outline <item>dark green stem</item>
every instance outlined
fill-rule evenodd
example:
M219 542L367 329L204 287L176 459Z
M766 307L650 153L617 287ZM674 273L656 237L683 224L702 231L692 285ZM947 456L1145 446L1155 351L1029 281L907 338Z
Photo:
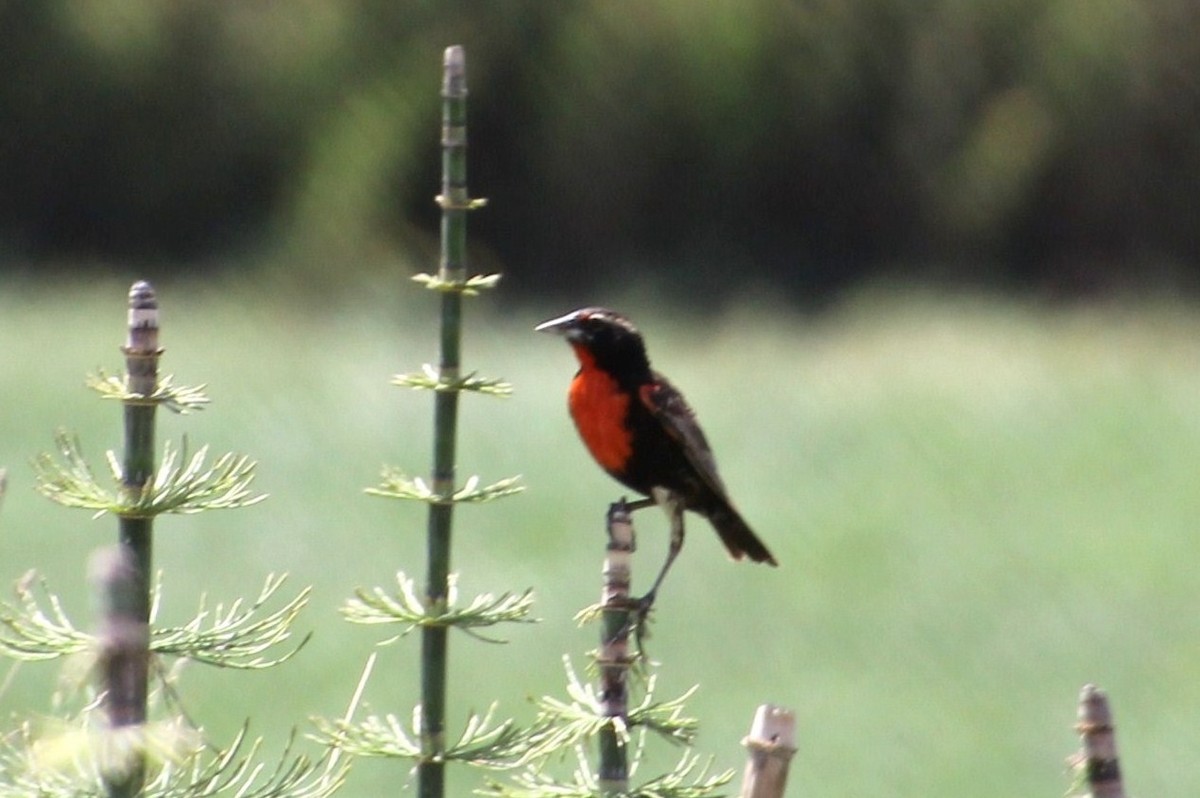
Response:
M466 183L466 96L465 59L461 46L447 48L444 61L443 102L443 177L439 202L442 208L440 279L448 284L466 280L466 214L470 207ZM439 798L444 795L444 763L440 755L445 751L446 677L448 665L447 628L433 625L422 630L422 694L421 735L424 757L418 768L418 795L422 798ZM445 606L448 592L453 504L432 504L428 521L426 601L432 611ZM434 492L447 497L454 492L458 399L457 391L438 392L435 401L435 436L432 480ZM439 371L442 382L457 380L461 369L462 294L450 289L442 293Z
M128 337L124 348L130 395L151 396L155 391L161 350L158 345L158 305L155 293L149 282L134 283L129 294ZM119 551L126 570L120 602L124 624L148 630L152 565L152 519L123 516L119 520ZM110 727L117 728L144 724L147 716L149 654L126 652L114 661L116 673L109 673L105 705ZM139 495L154 475L155 441L155 404L131 399L124 405L124 443L122 489L129 496ZM136 761L128 770L105 780L111 796L135 795L140 792L144 778L144 761Z

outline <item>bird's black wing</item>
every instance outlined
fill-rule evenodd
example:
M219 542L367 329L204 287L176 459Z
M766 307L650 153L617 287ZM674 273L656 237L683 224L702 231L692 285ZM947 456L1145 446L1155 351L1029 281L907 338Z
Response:
M660 374L654 372L652 381L642 386L639 391L639 398L668 435L680 443L690 463L704 483L721 497L727 500L727 491L718 473L715 460L705 436L696 419L695 414L681 393L676 389Z

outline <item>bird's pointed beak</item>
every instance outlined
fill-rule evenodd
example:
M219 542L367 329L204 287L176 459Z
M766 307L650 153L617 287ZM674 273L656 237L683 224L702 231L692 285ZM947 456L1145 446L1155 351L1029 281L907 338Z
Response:
M572 312L563 316L546 321L536 326L534 330L540 332L547 332L562 335L567 335L573 327L578 317L578 312Z

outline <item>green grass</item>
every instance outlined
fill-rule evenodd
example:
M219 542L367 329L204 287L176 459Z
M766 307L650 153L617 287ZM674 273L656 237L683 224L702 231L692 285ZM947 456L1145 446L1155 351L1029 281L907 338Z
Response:
M625 304L650 338L652 357L696 406L738 504L781 561L779 570L728 562L705 523L692 521L687 546L658 603L651 645L665 697L702 685L690 708L703 724L698 749L740 771L740 747L756 704L769 700L797 710L801 745L791 775L795 794L971 796L1058 795L1068 786L1064 760L1075 749L1074 702L1080 685L1092 680L1111 692L1128 786L1139 795L1198 793L1200 625L1196 614L1200 454L1200 312L1154 303L1053 308L986 298L866 295L816 319L801 319L765 302L702 320L636 300ZM295 660L268 674L191 670L182 684L190 712L222 740L248 715L255 731L278 739L309 716L341 714L379 630L346 625L336 610L355 587L390 583L396 569L423 575L423 508L364 496L384 462L427 472L431 431L430 396L387 386L391 374L412 369L434 356L433 302L407 284L328 307L260 297L252 286L227 286L229 294L163 285L165 369L186 384L207 382L214 405L194 417L163 416L163 433L258 458L260 488L272 498L251 509L160 521L156 557L166 574L166 620L186 618L204 590L216 601L255 593L267 571L290 571L293 591L314 584L312 606L300 622L315 638ZM452 642L451 718L500 698L505 712L528 719L527 696L562 693L561 654L582 664L597 632L575 628L571 615L598 597L605 505L621 493L585 456L565 413L564 391L574 365L567 347L529 330L564 306L526 307L500 315L488 298L470 306L466 367L516 383L511 400L464 397L459 473L491 479L521 473L530 490L519 497L457 513L454 563L464 592L537 589L540 625L508 629L509 646L487 646L458 635ZM85 371L119 368L125 285L111 283L54 294L28 284L0 289L0 464L9 467L9 493L0 509L0 579L38 567L81 619L90 611L81 580L88 551L115 538L115 523L56 507L34 494L28 460L51 447L55 428L76 429L93 461L119 442L119 412L81 387ZM384 649L368 696L372 709L407 714L417 694L415 639ZM47 712L59 666L26 664L0 699L1 712ZM665 551L665 522L649 512L637 519L642 543L637 572L648 579ZM360 764L346 795L375 795L408 776L403 766ZM477 782L459 769L449 784L461 795Z

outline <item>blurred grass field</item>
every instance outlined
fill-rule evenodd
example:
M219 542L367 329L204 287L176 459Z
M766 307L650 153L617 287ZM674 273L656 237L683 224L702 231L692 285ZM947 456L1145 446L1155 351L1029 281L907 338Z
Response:
M697 750L740 772L742 739L757 703L770 700L796 709L801 743L792 778L794 794L960 796L1061 795L1069 783L1064 760L1078 745L1071 729L1079 686L1093 680L1112 694L1128 788L1141 795L1200 794L1200 679L1197 464L1200 459L1200 311L1168 302L1055 306L988 298L880 292L806 319L763 301L704 317L636 298L622 304L648 335L653 361L683 389L700 415L737 503L782 563L778 570L730 563L704 522L692 521L686 548L658 603L649 652L659 661L663 698L700 684L689 710L702 721ZM254 508L160 521L155 560L165 572L164 622L186 619L205 590L214 601L254 595L267 572L290 572L290 589L316 588L299 628L315 631L309 647L276 671L248 674L192 668L181 685L188 709L222 740L246 718L277 743L311 715L341 715L380 630L347 625L336 610L357 586L390 585L397 569L423 576L424 508L364 496L385 462L422 475L430 462L430 398L387 385L389 377L433 359L436 338L430 297L405 284L320 306L240 284L209 288L162 284L164 369L184 384L207 383L214 405L191 417L162 416L161 434L259 459L257 487L271 497ZM621 492L588 460L566 416L564 392L575 365L566 346L531 332L533 324L569 308L528 306L502 312L487 298L470 304L465 366L515 383L512 399L463 398L459 475L493 479L520 473L529 490L517 498L457 512L454 564L464 595L535 587L540 624L506 629L507 647L453 638L450 707L454 720L499 699L502 713L530 719L529 695L563 695L562 654L582 667L597 631L575 627L571 616L598 597L604 509ZM9 467L9 491L0 509L0 578L13 581L35 566L80 620L90 611L81 579L89 550L115 539L115 522L54 506L34 493L29 462L62 427L77 431L92 462L119 443L119 411L82 388L85 372L120 369L126 284L83 286L0 285L0 465ZM372 710L406 715L416 697L416 638L383 649L367 697ZM0 698L2 715L47 712L60 665L22 665ZM665 520L648 512L639 518L639 574L652 575L665 549ZM374 795L407 775L404 767L365 762L353 773L347 795ZM456 769L449 785L460 795L478 783L475 774Z

